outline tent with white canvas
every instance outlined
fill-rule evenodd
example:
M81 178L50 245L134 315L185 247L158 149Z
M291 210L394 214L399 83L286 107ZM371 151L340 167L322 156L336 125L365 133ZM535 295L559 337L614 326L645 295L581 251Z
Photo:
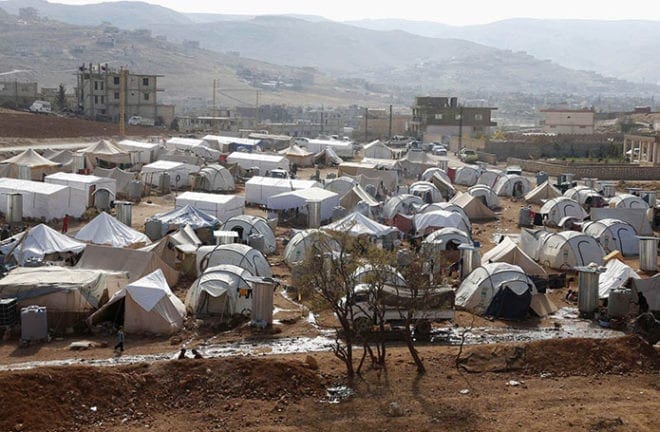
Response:
M166 231L173 229L177 229L186 226L190 226L195 230L214 227L218 226L221 222L214 216L201 210L189 205L187 205L167 212L154 215L146 220L158 220L166 227Z
M445 180L446 182L451 183L451 180L446 171L441 168L437 167L431 167L433 168L429 168L422 173L421 178L422 181L430 181L434 174L436 174Z
M528 179L518 174L506 174L503 176L499 177L493 189L498 196L516 197L521 198L531 190L531 185Z
M473 243L469 233L453 227L447 227L434 231L425 237L422 243L432 245L435 250L457 250L457 247L462 244L471 244Z
M298 264L304 261L307 254L316 246L320 248L323 252L328 252L339 251L340 247L338 243L329 235L322 230L318 229L308 229L299 231L290 239L285 248L283 256L285 263L290 267Z
M602 220L585 222L582 228L582 232L597 239L607 254L618 249L624 256L639 255L639 242L634 228L629 223L615 219L600 219Z
M178 209L188 205L211 215L221 221L225 221L231 217L243 214L245 205L245 198L240 195L224 195L195 192L184 192L176 197L175 202L175 208Z
M94 194L97 190L104 189L108 190L113 198L116 197L117 189L117 183L115 179L106 177L100 177L93 175L84 175L72 173L59 172L46 176L43 182L67 186L83 191L88 199L89 206L93 206L94 200L93 198Z
M238 164L242 169L246 170L254 168L258 168L261 175L266 175L267 172L277 169L281 169L289 171L290 167L289 161L284 155L255 153L235 152L229 154L226 160L227 164Z
M136 180L136 173L134 173L122 170L120 168L106 169L98 167L94 167L93 174L98 177L109 178L116 180L116 190L117 194L127 194L128 192L129 186L132 181Z
M565 270L580 266L584 266L594 263L598 265L602 265L605 252L597 241L592 236L573 231L565 231L556 233L540 230L535 231L524 228L521 232L521 247L523 251L542 265L546 267L558 270Z
M397 214L412 215L415 211L415 209L426 204L422 198L411 194L399 194L401 195L396 195L390 198L384 203L383 210L383 217L387 220L392 220Z
M433 183L426 181L418 181L411 184L409 188L409 193L416 196L420 197L424 202L428 204L432 203L445 201L443 195L437 187Z
M342 176L334 179L326 180L324 184L325 189L338 194L342 197L352 189L358 182L351 177L346 176Z
M465 232L469 232L470 230L469 222L466 222L460 214L443 210L438 210L414 215L413 222L415 229L418 235L422 235L433 230L449 227L456 228Z
M162 271L157 270L126 286L111 297L108 303L90 317L90 322L94 324L100 322L111 321L123 326L126 333L173 334L182 328L186 312L185 305L172 292Z
M314 165L314 153L308 151L302 148L295 144L291 144L291 146L278 152L280 154L286 157L289 161L292 166L294 164L298 167L310 167Z
M311 202L320 202L320 214L321 222L332 218L334 208L339 206L339 195L333 192L328 191L319 187L313 187L311 188L282 193L268 197L266 204L267 208L271 210L284 210L299 209L300 213L308 214L308 204Z
M363 146L363 154L365 158L384 159L392 159L394 152L389 147L379 140L375 140Z
M235 189L235 184L233 176L229 170L225 167L217 164L213 164L202 167L195 177L194 184L194 189L209 192L233 192Z
M131 164L132 162L129 152L119 147L107 140L101 140L77 151L85 156L88 162L88 166L96 166L102 163L115 164Z
M457 167L455 171L454 184L468 186L473 186L477 183L482 172L479 166L473 165L462 165L464 166Z
M198 317L205 317L212 316L228 320L237 315L248 315L251 309L252 300L248 298L248 293L252 288L247 279L252 276L250 272L234 265L224 264L205 269L202 275L198 277L186 293L185 305L188 311Z
M501 177L505 177L507 175L504 171L497 169L489 169L482 172L478 179L476 184L480 185L484 185L489 187L493 189Z
M102 212L88 223L76 233L75 239L83 242L116 247L124 247L145 245L151 243L148 237L142 233L131 228L105 212Z
M15 156L2 161L0 161L0 165L7 167L4 171L5 176L13 178L19 178L25 180L33 180L40 181L44 175L50 174L58 171L61 164L50 160L38 154L37 152L30 148Z
M223 264L231 264L242 268L248 271L254 276L269 277L273 276L271 267L263 254L256 249L249 246L237 243L213 246L202 246L197 250L196 263L197 274L200 275L208 268Z
M461 207L470 221L481 221L497 219L496 214L484 204L482 200L467 193L460 193L451 199L450 203Z
M397 228L381 224L358 212L354 212L337 221L322 227L323 231L332 231L347 234L354 237L358 237L363 236L375 239L390 236L396 237L401 233Z
M616 258L607 262L605 266L605 271L598 275L598 290L599 298L604 299L609 297L610 292L614 289L625 286L629 279L641 279L641 278L634 269Z
M603 196L595 190L587 186L579 185L569 189L564 192L563 196L567 197L576 201L583 207L587 205L591 206L595 203L603 200Z
M160 143L144 142L124 139L118 142L116 146L129 153L133 162L136 163L148 164L157 160L160 152L161 145Z
M376 209L380 207L381 203L372 196L360 185L356 185L344 195L340 199L340 205L348 211L351 211L361 202L365 203L369 208L372 213L376 211Z
M530 191L525 195L525 202L532 204L543 204L545 201L562 196L561 191L551 184L549 180L547 180Z
M39 260L46 259L50 256L56 256L60 259L68 254L79 254L85 249L86 245L54 230L45 224L40 224L25 231L17 234L5 240L0 243L0 253L7 257L11 256L19 265L23 265L30 260Z
M558 226L561 221L568 216L580 222L588 216L586 212L578 202L570 198L563 196L560 197L554 198L544 203L539 212L542 216L545 223L551 226Z
M482 263L502 262L518 266L528 275L546 278L548 277L546 270L538 264L508 237L504 237L504 239L497 245L482 255L481 259Z
M641 208L645 209L649 208L648 203L638 196L631 194L620 194L613 197L610 201L610 207L615 208Z
M467 190L467 193L472 196L479 198L489 209L494 209L499 207L499 198L496 192L490 187L485 185L478 184L471 187Z
M275 234L266 220L262 217L251 215L238 215L230 218L222 225L222 231L234 231L238 233L240 241L247 243L251 240L252 236L261 236L264 243L264 248L263 252L267 254L271 254L275 253L276 247L276 241Z
M268 198L275 195L296 190L302 190L314 187L322 187L320 183L314 180L291 179L287 179L258 176L254 176L245 183L245 199L248 204L266 205Z
M173 187L185 187L191 184L189 178L190 174L196 173L200 170L199 166L180 162L160 160L143 166L140 173L140 178L145 184L149 184L153 186L160 186L160 177L165 173L169 174L170 184Z
M71 187L27 180L0 178L0 212L9 215L9 203L8 196L12 194L22 194L22 201L23 217L46 220L61 219L67 215L77 218L82 216L86 211L88 202L87 197L83 191Z

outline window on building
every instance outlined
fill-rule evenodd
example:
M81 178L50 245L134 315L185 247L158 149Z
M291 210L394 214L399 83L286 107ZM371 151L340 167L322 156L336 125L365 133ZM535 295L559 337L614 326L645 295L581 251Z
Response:
M116 77L113 77L113 79L114 85L119 85L120 83L120 79L117 75Z
M443 114L435 114L435 119L438 120L442 120L443 118Z
M144 100L147 101L149 100L149 93L144 93L143 96Z
M105 103L104 96L100 96L100 100L101 104L104 104Z
M149 78L143 78L142 81L143 86L149 86Z
M481 114L475 114L474 118L476 121L480 121L483 120L483 115Z
M586 129L587 126L583 125L578 126L582 129Z
M120 93L118 92L114 92L114 97L117 101L120 97Z
M94 103L97 104L99 103L98 96L95 95L94 98Z
M94 90L98 90L99 83L98 81L94 81Z
M99 82L100 90L104 90L104 82L102 81Z

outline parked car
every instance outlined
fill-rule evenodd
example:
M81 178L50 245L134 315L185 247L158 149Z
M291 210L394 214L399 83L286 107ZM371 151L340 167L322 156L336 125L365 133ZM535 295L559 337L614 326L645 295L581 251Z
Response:
M140 116L133 116L129 118L128 123L130 125L152 126L156 125L155 124L154 120L152 119L145 118Z
M458 156L460 160L466 163L473 163L477 161L478 160L478 156L476 152L476 151L467 148L463 148L459 151Z
M50 102L38 100L37 100L33 102L33 104L29 107L29 111L35 113L50 113L52 112L52 108Z

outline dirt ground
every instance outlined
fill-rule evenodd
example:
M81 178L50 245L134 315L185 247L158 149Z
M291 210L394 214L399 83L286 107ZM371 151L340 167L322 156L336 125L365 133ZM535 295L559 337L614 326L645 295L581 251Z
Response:
M306 355L297 355L251 358L191 359L98 368L82 366L46 368L0 374L0 430L30 431L45 430L55 431L86 430L131 431L139 428L160 431L196 430L201 431L331 431L359 430L398 431L497 431L510 430L533 431L655 431L660 417L659 357L655 350L634 336L604 341L579 339L515 344L488 345L464 348L460 370L455 367L458 347L423 347L420 352L427 368L426 375L417 375L408 353L404 348L390 348L385 369L367 370L351 384L344 380L342 365L329 353L314 353L310 361ZM355 394L342 401L329 399L325 389L347 384Z

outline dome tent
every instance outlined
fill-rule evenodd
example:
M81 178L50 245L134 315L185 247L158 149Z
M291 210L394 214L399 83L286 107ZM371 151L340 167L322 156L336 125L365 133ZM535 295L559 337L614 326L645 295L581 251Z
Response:
M418 234L422 234L426 232L430 229L434 230L449 227L457 228L468 233L470 229L469 221L466 221L459 213L440 210L429 212L420 214L416 214L413 218L413 223Z
M199 276L207 268L222 264L231 264L245 269L250 272L253 276L272 277L272 271L268 262L262 253L255 249L246 245L234 243L225 245L213 246L203 246L198 249L196 255L196 267Z
M477 268L464 279L456 293L456 305L474 313L504 319L519 320L524 318L530 306L532 295L536 293L536 288L531 280L520 267L505 263L489 263Z
M213 164L201 168L194 181L195 189L207 192L230 192L234 191L235 187L234 179L230 171L221 165Z
M468 194L475 197L480 198L485 205L490 209L494 209L499 207L499 198L497 193L491 187L484 185L477 184L477 185L470 187L467 191Z
M430 181L434 174L436 174L442 178L447 182L451 183L451 181L446 171L441 168L437 167L432 167L427 169L423 172L421 176L421 180L426 182Z
M647 202L641 198L635 195L631 194L622 194L614 197L610 200L610 207L617 208L641 208L645 209L649 207Z
M385 273L385 277L383 282L387 285L397 287L406 287L407 283L405 279L400 272L399 272L394 268L390 266L384 266L384 268L374 266L370 264L366 264L359 267L353 272L352 277L356 284L368 284L374 276L370 276L373 274L377 275Z
M251 235L261 235L264 240L266 253L271 254L275 253L276 247L276 239L274 234L266 219L258 216L246 215L238 215L227 220L222 227L222 230L227 231L234 231L238 233L241 240L245 242L249 242Z
M432 244L441 250L445 250L449 248L455 249L459 244L472 244L472 241L468 233L459 229L451 227L447 227L438 230L431 233L423 240L423 244Z
M478 166L470 165L466 165L457 167L455 173L454 184L468 186L474 186L478 181L481 174L481 170Z
M409 189L409 193L413 195L417 196L423 199L425 203L431 203L440 202L444 201L443 195L440 191L434 184L427 181L419 181L410 185Z
M521 198L531 190L530 182L523 176L515 174L506 174L505 176L499 177L493 189L498 196L517 197Z
M382 216L387 220L391 220L399 213L409 215L414 213L414 206L421 206L425 204L422 198L409 194L400 194L402 195L397 195L390 198L384 203Z
M583 233L595 237L607 254L615 250L619 250L624 256L639 255L639 244L635 230L630 224L616 219L609 218L596 221L591 221L583 224Z
M339 245L332 237L321 230L317 229L308 229L297 232L286 245L283 257L286 264L290 267L300 263L305 260L307 254L314 245L322 245L330 249L330 251L339 251Z
M577 186L573 188L568 189L563 195L576 201L582 206L584 207L588 205L589 207L594 206L595 203L599 202L604 202L604 197L595 190L589 187L581 185L583 186ZM601 203L600 206L604 206Z
M489 169L483 172L482 172L477 181L476 185L484 185L489 187L494 188L500 178L506 176L505 172L501 170L495 169Z
M573 231L565 231L557 233L549 233L541 239L541 243L538 250L538 262L547 267L558 270L577 267L578 266L586 266L593 262L599 265L603 264L604 251L598 242L592 237L588 235Z
M251 286L247 279L252 276L249 271L234 265L224 264L206 269L202 275L194 282L187 292L185 302L186 307L189 312L199 316L217 316L228 319L235 315L244 314L250 310L252 301L245 296L240 296L240 290L250 290Z
M583 220L588 216L585 210L580 206L578 202L567 197L563 196L548 200L541 208L539 212L543 217L547 224L553 226L558 226L563 219L567 217L572 217L579 221Z

